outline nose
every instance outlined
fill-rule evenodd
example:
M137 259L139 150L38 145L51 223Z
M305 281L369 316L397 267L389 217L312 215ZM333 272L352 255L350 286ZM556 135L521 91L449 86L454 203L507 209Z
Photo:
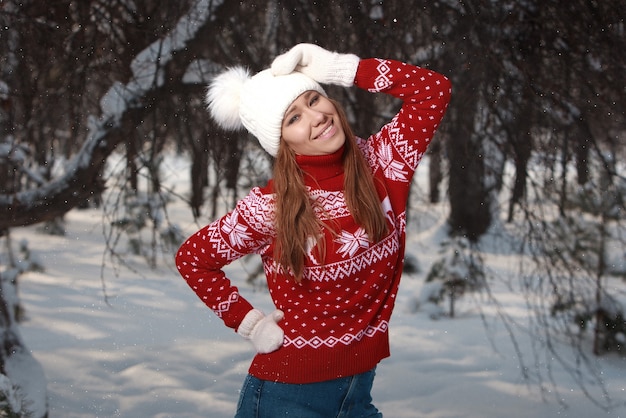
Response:
M327 115L324 113L314 109L308 109L308 110L311 120L313 126L317 126L324 123L326 121Z

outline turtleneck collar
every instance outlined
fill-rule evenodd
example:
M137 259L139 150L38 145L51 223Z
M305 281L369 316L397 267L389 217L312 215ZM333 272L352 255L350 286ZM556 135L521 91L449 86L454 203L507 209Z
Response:
M344 146L343 146L332 154L317 156L296 155L296 162L306 175L304 176L313 178L317 183L337 176L343 173L343 160Z

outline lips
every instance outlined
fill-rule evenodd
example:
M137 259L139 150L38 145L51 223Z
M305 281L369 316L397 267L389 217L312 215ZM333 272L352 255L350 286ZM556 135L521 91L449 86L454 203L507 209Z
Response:
M326 127L321 133L314 138L316 140L322 139L326 139L334 135L336 131L336 129L332 120L332 118L330 122Z

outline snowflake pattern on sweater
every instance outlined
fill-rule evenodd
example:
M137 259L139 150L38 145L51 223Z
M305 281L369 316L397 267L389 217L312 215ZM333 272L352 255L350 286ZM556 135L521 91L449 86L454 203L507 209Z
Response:
M360 61L354 85L374 93L382 92L401 99L403 104L399 112L377 133L365 140L356 138L372 170L383 209L387 216L389 234L377 243L371 243L362 227L355 222L347 207L343 193L342 149L329 156L297 156L298 163L306 175L305 181L317 214L340 226L336 234L325 229L326 251L321 264L313 247L307 252L303 280L299 283L273 259L274 219L275 206L271 180L266 187L256 187L229 213L192 235L181 247L176 256L176 264L182 276L201 299L229 326L236 329L252 307L221 270L225 265L247 254L258 253L262 258L271 297L276 307L284 311L285 317L279 324L285 333L283 346L273 353L255 355L249 371L258 378L289 383L308 383L361 373L370 369L389 354L388 328L403 266L406 225L406 205L412 177L446 110L451 90L449 80L436 72L396 61L371 58Z

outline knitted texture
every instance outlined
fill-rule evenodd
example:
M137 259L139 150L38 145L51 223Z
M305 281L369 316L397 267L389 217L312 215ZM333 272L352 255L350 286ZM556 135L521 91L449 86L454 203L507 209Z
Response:
M313 250L307 254L303 279L299 284L273 260L274 218L275 205L271 182L263 188L254 188L231 212L192 235L179 249L175 260L180 273L197 295L230 327L237 328L252 307L223 273L223 266L249 253L261 254L271 297L276 307L284 312L284 318L279 324L285 332L283 346L274 352L255 356L248 372L261 379L291 383L312 383L365 372L389 355L388 328L402 271L405 246L407 200L412 177L445 112L450 96L450 83L445 77L432 71L392 60L366 59L360 61L355 80L356 86L374 92L383 92L402 99L403 104L398 114L377 133L358 143L374 174L381 202L388 219L389 233L377 244L369 242L362 227L356 224L347 208L343 192L342 150L327 156L298 156L298 163L306 174L305 180L320 216L331 217L329 223L340 227L338 234L325 231L326 251L323 266Z
M346 87L352 86L360 59L355 54L344 54L328 51L316 45L310 44L298 44L286 53L279 56L274 60L271 66L271 71L273 75L289 74L293 71L301 72L319 83L340 85Z

